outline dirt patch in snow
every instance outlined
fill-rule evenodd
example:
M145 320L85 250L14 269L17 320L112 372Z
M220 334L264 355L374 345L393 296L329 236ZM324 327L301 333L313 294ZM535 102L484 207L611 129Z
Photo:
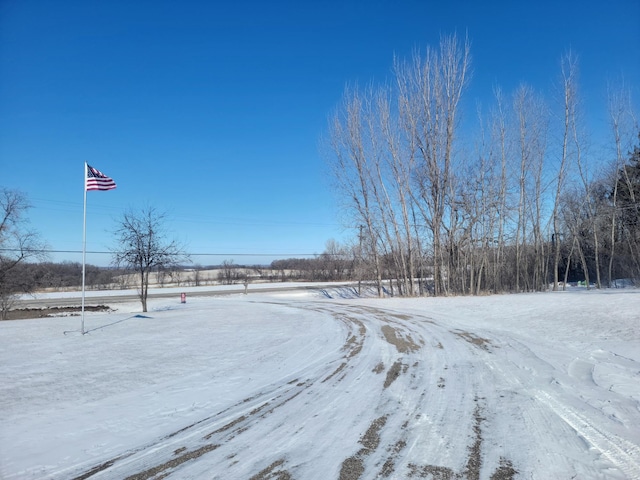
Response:
M476 405L474 412L474 420L473 431L475 436L473 444L469 446L469 454L466 467L463 473L465 477L470 480L479 480L480 476L480 470L482 463L481 450L483 439L481 425L485 419L481 416L481 410L479 405Z
M410 353L414 351L417 351L421 348L410 337L404 338L400 335L398 333L396 329L388 325L383 325L381 328L383 334L387 342L395 346L399 353Z
M117 457L94 467L86 472L72 479L74 480L85 480L103 470L105 470L110 467L118 460L123 457Z
M59 306L61 307L37 308L25 308L12 310L8 311L6 320L18 320L40 318L64 316L76 316L81 313L82 307L80 306ZM113 311L110 307L105 305L89 306L85 306L85 312L108 312Z
M351 318L344 319L358 326L357 335L355 333L350 336L343 347L344 350L347 351L347 358L351 358L359 354L362 349L364 343L364 339L366 335L366 328L363 323L359 320Z
M359 480L364 472L364 461L366 457L372 453L378 448L380 441L380 437L379 432L386 423L387 417L383 416L374 420L359 442L364 446L355 455L346 459L342 464L339 480Z
M401 439L393 446L392 450L392 454L384 463L380 473L380 476L385 478L391 476L395 471L395 462L396 458L401 451L407 446L406 441Z
M374 368L372 371L377 374L379 374L383 372L385 367L383 362L379 362Z
M518 471L514 469L512 463L508 460L501 456L500 465L496 471L491 475L490 480L513 480Z
M489 346L493 346L490 340L480 337L468 332L464 331L458 331L453 333L468 342L486 351L490 352Z
M145 471L126 477L125 480L145 480L153 478L163 478L165 475L158 477L158 474L165 472L167 470L172 469L186 462L199 457L213 450L217 449L220 445L214 444L208 444L194 450L184 453L179 456L164 463L151 468Z
M292 478L291 474L285 470L278 469L286 462L282 459L272 463L272 464L252 477L248 480L291 480Z
M473 442L468 448L468 455L466 464L462 472L456 472L452 469L447 467L432 465L421 465L409 464L409 477L426 478L430 478L440 480L479 480L482 463L482 447L483 443L482 428L482 423L485 419L482 415L482 409L478 403L473 414L474 418L473 431L474 435ZM513 467L512 462L501 456L499 466L490 477L490 480L513 480L518 472Z
M409 366L401 363L398 359L391 367L387 372L386 378L383 387L386 389L399 377L401 373L405 373Z

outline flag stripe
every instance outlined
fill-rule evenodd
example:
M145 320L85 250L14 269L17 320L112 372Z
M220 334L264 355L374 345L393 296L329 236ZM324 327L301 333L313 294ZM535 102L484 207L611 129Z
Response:
M116 185L113 179L107 176L98 170L88 165L87 164L86 191L95 190L108 190L115 189Z

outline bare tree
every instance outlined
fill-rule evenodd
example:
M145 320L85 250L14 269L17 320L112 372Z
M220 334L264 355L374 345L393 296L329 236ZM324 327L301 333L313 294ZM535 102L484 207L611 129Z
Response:
M561 58L561 73L563 108L563 131L561 156L556 178L556 189L553 204L552 220L554 253L553 260L553 290L558 291L559 265L561 244L560 237L560 213L559 209L562 191L565 185L565 178L572 153L570 144L572 139L572 134L574 130L577 99L577 59L574 54L568 52Z
M334 281L343 280L349 276L351 263L348 259L349 258L348 249L333 239L331 239L326 242L324 251L318 258L318 260L321 264L324 271L324 276L326 281Z
M404 235L407 231L406 203L409 199L404 189L406 182L398 175L404 161L400 156L397 124L391 116L390 95L385 88L371 94L366 105L367 136L370 147L372 191L375 201L380 236L382 240L381 245L386 256L390 275L396 278L399 293L403 295L413 295L411 267L411 251L409 237Z
M222 263L222 267L218 274L218 279L225 285L231 285L235 283L239 278L238 269L238 265L235 264L233 260L224 260Z
M376 197L373 191L374 187L373 183L372 162L369 153L367 123L365 106L366 102L357 88L345 91L342 109L335 115L330 126L330 141L334 156L331 165L333 176L337 190L345 202L344 206L356 225L364 225L365 233L363 246L372 258L373 269L379 296L382 296L382 275L380 255L380 240L377 216Z
M615 88L610 85L608 87L608 108L615 149L614 164L615 175L617 176L619 171L624 171L624 165L625 161L624 152L630 150L631 144L629 140L634 136L629 133L637 129L632 112L630 90L623 86ZM618 199L618 195L620 183L614 175L613 181L613 190L611 194L612 212L610 216L610 234L609 238L610 244L608 271L608 283L611 287L613 280L613 268L616 251L616 232L618 228L617 216Z
M29 276L18 274L17 269L21 264L30 259L43 259L47 257L45 251L46 246L37 233L29 228L26 214L30 207L27 197L21 191L0 187L0 316L5 319L8 311L11 309L18 294L31 292L35 288L35 284Z
M601 225L603 218L601 214L602 200L594 190L599 186L594 180L592 171L585 160L586 142L578 107L579 103L575 76L575 72L570 75L572 85L567 86L569 92L565 94L569 101L569 109L567 110L570 140L573 146L573 154L575 166L581 183L582 191L575 195L582 200L587 221L584 229L591 234L596 282L597 289L602 287L600 261L601 253ZM572 246L576 245L583 264L583 269L587 267L582 246L583 240L574 234L574 242ZM570 63L569 68L576 69L575 62L568 54L566 61ZM585 273L585 279L589 289L588 274L588 269ZM567 263L571 260L567 259Z
M518 201L515 240L515 291L541 289L541 270L544 266L544 248L542 230L541 204L542 190L542 174L546 149L547 112L545 102L529 87L521 84L514 96L514 109L517 120L517 131L519 160L518 179ZM531 238L534 246L533 266L529 255Z
M627 256L627 266L626 270L633 279L640 279L640 145L636 145L628 154L630 158L617 170L615 179L617 195L617 202L615 214L618 218L617 222L619 226L618 234L621 248ZM637 139L640 140L640 132Z
M504 254L504 241L503 236L507 202L507 147L505 117L501 102L499 90L496 94L497 107L489 117L489 128L486 132L482 114L478 106L478 116L480 127L480 135L477 148L477 161L469 163L466 181L459 195L461 206L467 214L468 221L464 227L465 233L464 237L468 242L466 256L468 263L468 280L470 293L479 295L482 290L498 291L502 289L501 278L505 272L501 266Z
M470 58L468 41L460 42L455 35L442 38L438 49L428 48L424 57L416 53L410 62L396 62L395 70L398 105L396 112L392 98L396 91L384 88L364 90L350 89L345 94L343 105L331 124L330 137L333 156L331 164L336 184L355 225L360 226L360 251L368 253L380 295L383 275L395 278L398 291L404 295L415 295L414 281L417 265L416 257L424 257L423 245L431 245L430 260L433 264L435 295L446 294L450 289L456 269L463 273L465 259L452 252L460 250L455 244L462 220L458 211L454 161L456 153L455 134L458 122L458 105L467 82Z
M140 282L139 297L142 304L143 312L147 312L147 302L150 272L155 269L164 270L169 270L182 263L189 261L189 257L185 252L182 246L175 240L169 239L165 224L167 218L165 213L158 212L154 207L147 207L138 212L130 211L124 214L115 233L117 245L113 253L113 261L116 266L132 269L139 277Z
M435 295L446 294L451 277L449 252L452 248L447 248L447 232L451 241L451 228L455 218L453 168L455 134L458 122L458 107L468 81L470 64L470 45L468 41L460 42L456 35L441 38L439 49L428 48L424 57L416 53L410 63L396 62L395 74L399 92L400 115L410 151L415 153L416 204L431 234Z
M493 161L499 164L499 175L496 175L497 193L496 217L497 227L494 258L493 279L494 291L502 291L505 285L503 277L507 274L505 257L507 228L507 222L510 215L509 192L509 178L508 161L512 154L512 149L507 130L508 118L504 103L504 98L501 90L497 87L494 92L496 101L491 120L491 148L493 152L493 157L498 157Z
M589 208L583 200L582 192L576 188L566 192L564 196L561 209L565 224L571 235L571 252L576 252L581 265L587 289L590 289L590 281L589 266L585 252L585 232L591 228L589 224L594 222L590 217ZM565 271L565 283L568 273L568 264ZM569 264L571 255L568 256L567 263Z
M202 272L203 268L200 264L194 266L193 272L194 272L193 278L193 282L194 286L200 286L202 282Z

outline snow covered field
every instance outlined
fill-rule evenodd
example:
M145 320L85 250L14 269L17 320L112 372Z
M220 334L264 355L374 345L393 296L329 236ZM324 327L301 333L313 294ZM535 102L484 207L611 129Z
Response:
M141 314L138 302L114 305L115 312L86 314L87 335L62 333L79 328L79 316L0 322L0 478L8 480L39 479L361 479L385 478L474 479L640 479L640 290L583 291L479 297L403 299L349 299L344 289L319 292L262 293L193 298L183 305L176 299L152 300L149 313Z

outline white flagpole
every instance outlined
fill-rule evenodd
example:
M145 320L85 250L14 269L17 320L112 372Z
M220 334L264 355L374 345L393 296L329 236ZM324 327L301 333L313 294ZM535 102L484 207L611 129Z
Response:
M84 324L85 298L85 275L86 253L86 209L87 187L86 189L87 181L87 164L85 161L84 166L84 177L83 181L84 187L84 193L83 234L83 243L82 266L82 296L81 319L81 334L85 335Z

